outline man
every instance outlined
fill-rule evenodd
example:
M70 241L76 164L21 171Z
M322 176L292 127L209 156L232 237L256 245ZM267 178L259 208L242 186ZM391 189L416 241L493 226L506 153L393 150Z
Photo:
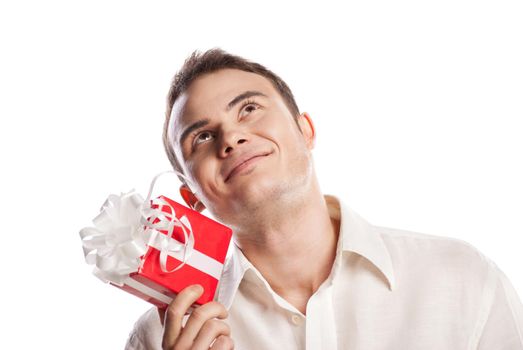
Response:
M215 301L196 308L189 316L183 316L202 291L200 286L191 286L182 291L165 310L151 309L138 320L127 342L127 349L363 349L497 349L523 349L523 307L509 281L496 265L473 247L463 241L371 225L336 197L322 194L314 170L311 152L314 146L315 132L311 117L306 113L300 113L289 88L280 78L264 67L215 48L202 54L193 53L175 77L169 94L164 133L164 145L173 167L183 172L189 181L179 190L189 206L200 211L206 208L219 220L233 229L235 242L232 253L226 263Z

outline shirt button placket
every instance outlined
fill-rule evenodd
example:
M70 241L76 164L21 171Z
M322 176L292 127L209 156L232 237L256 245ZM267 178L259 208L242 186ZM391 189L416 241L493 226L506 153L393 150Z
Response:
M302 324L303 322L302 318L299 315L295 314L293 315L292 315L291 319L293 324L298 325L298 326Z

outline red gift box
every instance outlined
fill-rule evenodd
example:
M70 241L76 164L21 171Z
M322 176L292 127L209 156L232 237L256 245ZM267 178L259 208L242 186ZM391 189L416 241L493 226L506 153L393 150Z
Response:
M185 224L186 232L191 230L194 240L193 248L184 264L180 267L183 262L183 250L177 252L169 251L163 269L161 265L161 240L181 246L186 243L186 236L182 227L175 227L170 237L165 236L169 233L165 230L158 230L156 234L158 239L151 239L147 252L141 257L142 263L137 272L130 273L122 286L112 283L111 284L162 308L167 306L172 300L174 296L186 287L193 284L199 284L203 286L204 292L194 304L201 305L213 300L222 271L232 235L231 229L199 213L164 196L158 196L159 201L163 200L169 205L155 204L158 200L152 201L152 208L159 208L169 218L174 208L176 218L181 219L185 217L190 224L188 228ZM151 222L155 224L160 220L157 218ZM177 271L172 271L178 267Z

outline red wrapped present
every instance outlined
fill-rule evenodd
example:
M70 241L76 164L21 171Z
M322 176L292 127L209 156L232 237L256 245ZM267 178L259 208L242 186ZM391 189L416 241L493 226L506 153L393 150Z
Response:
M204 292L194 304L201 305L213 300L222 271L232 235L231 229L199 213L164 196L149 201L153 185L145 202L134 190L119 196L111 194L102 207L101 212L93 221L96 227L88 227L79 231L83 241L85 258L88 263L95 265L93 273L102 280L137 296L159 307L166 307L178 292L191 284L201 284L204 288Z
M204 292L195 303L200 305L213 300L222 271L232 234L229 228L215 221L164 196L160 196L168 205L153 204L151 208L159 208L170 217L173 208L178 219L186 217L187 223L182 223L183 227L174 226L171 237L167 236L167 230L159 230L160 234L153 235L150 239L148 252L142 257L142 264L137 272L131 273L129 277L135 281L127 280L123 289L141 297L145 294L150 302L161 307L169 303L171 298L178 292L191 284L201 284L204 288ZM162 243L167 244L164 266L162 269ZM190 235L189 230L192 230L193 240L191 248ZM153 224L159 222L160 218L155 218ZM151 294L151 289L158 293ZM168 298L159 299L163 295ZM187 254L184 264L184 254ZM183 245L189 247L184 249ZM182 248L176 251L177 247Z

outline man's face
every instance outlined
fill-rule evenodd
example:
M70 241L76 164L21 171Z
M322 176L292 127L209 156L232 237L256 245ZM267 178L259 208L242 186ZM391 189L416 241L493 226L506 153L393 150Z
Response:
M279 198L299 193L309 182L312 171L312 163L310 151L312 147L312 131L303 114L298 120L305 133L300 132L296 122L279 94L268 79L256 74L234 69L224 69L198 77L177 100L173 108L169 133L177 157L185 173L194 184L196 195L214 216L226 223L235 224L252 209L267 205Z

